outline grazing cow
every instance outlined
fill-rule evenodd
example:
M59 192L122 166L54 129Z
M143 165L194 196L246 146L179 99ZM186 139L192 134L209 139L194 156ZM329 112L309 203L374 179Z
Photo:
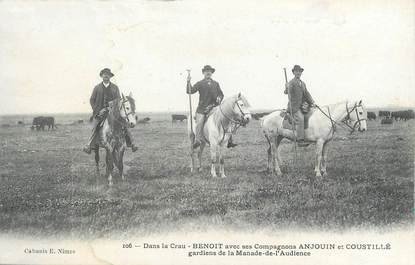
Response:
M52 129L56 129L57 127L56 128L54 117L49 116L47 117L39 116L34 118L32 124L31 129L33 130L35 129L39 131L40 130L45 130L45 126L48 126L48 130Z
M393 118L389 117L385 117L381 120L381 124L392 124L393 122Z
M151 119L148 117L141 119L136 122L139 124L148 124L148 123Z
M380 110L378 114L379 117L390 117L391 113L390 111L386 111Z
M376 120L376 113L374 112L370 112L370 110L367 114L368 121L369 120Z
M178 121L182 121L181 122L185 120L187 120L187 115L179 114L172 114L172 122Z

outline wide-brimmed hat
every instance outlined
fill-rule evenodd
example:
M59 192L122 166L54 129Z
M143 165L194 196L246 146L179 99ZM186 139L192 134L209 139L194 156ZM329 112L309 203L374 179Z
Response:
M292 72L293 72L297 70L301 71L302 73L304 70L301 66L297 65L294 65L293 70L292 68Z
M105 68L101 70L100 73L101 78L104 73L109 74L112 78L114 75L109 68Z
M205 65L202 70L202 73L206 71L211 71L213 74L215 71L216 70L209 65Z

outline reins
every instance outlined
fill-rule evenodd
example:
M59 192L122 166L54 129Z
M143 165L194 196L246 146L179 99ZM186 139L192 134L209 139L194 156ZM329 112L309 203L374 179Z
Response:
M360 119L360 117L356 108L362 105L358 104L360 105L355 104L352 109L352 110L349 111L348 104L346 101L346 109L347 115L346 113L346 118L341 121L343 122L340 123L332 119L330 112L329 106L327 106L328 114L323 111L318 105L315 105L320 111L321 112L331 121L333 133L333 135L336 128L335 125L337 125L342 128L346 130L350 129L350 134L351 134L355 131L356 127L357 124L361 125L361 121L366 120L364 119ZM354 110L356 112L357 120L352 127L347 123L347 121L351 120L350 117L350 112L351 114ZM344 127L346 126L347 128Z
M133 111L130 111L128 114L127 111L125 108L125 107L124 103L128 102L128 100L124 98L122 98L121 105L118 109L120 113L122 109L125 113L126 119L122 118L120 114L120 119L114 117L114 122L117 123L122 126L126 126L126 123L129 122L130 122L130 120L128 116L131 114L133 114Z
M238 129L239 127L245 125L245 123L243 121L235 120L227 116L223 111L221 107L221 105L219 105L219 108L223 116L229 120L233 123L235 123L237 126ZM244 116L246 115L243 111L238 102L237 100L235 103L237 105L239 110L243 117Z
M224 117L230 121L230 122L235 124L235 126L232 130L231 133L235 133L239 127L243 126L246 124L242 121L241 121L233 119L227 115L226 115L222 109L221 104L218 106L220 111ZM240 106L237 100L235 103L238 107L239 110L243 117L244 116L246 115ZM223 134L222 141L224 137L225 137L226 133L225 127L224 127L222 122L220 122L223 130L224 132L224 136Z

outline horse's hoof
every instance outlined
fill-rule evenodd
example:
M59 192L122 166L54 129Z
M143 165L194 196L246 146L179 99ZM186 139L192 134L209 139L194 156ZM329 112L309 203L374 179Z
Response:
M323 179L321 174L319 173L318 172L315 176L315 180L317 181L321 181Z
M113 186L113 183L111 182L109 182L108 186L111 187Z
M217 178L217 175L216 174L212 174L212 178Z
M125 181L126 179L124 175L121 176L122 181Z
M223 175L222 173L221 178L227 178L227 177L224 173Z

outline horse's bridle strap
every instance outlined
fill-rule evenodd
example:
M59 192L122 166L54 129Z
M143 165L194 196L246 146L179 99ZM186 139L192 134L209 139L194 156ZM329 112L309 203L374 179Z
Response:
M243 121L235 120L227 116L223 111L221 107L221 105L219 105L219 108L221 112L227 119L236 124L242 126L240 125L244 125L244 122ZM240 112L244 117L245 115L245 114L239 104L237 100L235 103L237 105Z

